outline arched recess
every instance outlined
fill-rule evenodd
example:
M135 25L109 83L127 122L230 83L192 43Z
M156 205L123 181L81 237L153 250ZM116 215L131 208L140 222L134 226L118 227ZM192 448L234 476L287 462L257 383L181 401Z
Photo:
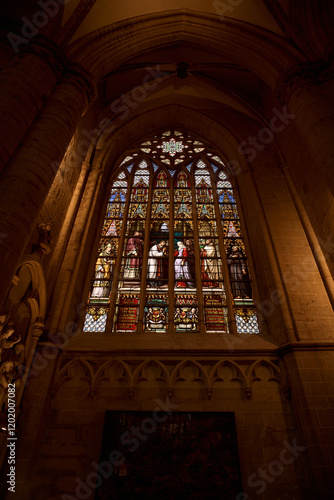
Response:
M261 28L256 27L247 23L226 18L222 24L218 16L191 10L184 9L180 11L168 11L160 13L137 17L107 26L83 37L69 46L68 53L70 59L76 62L89 71L97 82L108 73L112 71L126 61L153 48L157 49L179 42L186 42L205 49L218 54L222 61L236 63L257 75L270 86L274 88L277 77L297 63L305 60L304 56L281 37Z
M158 130L170 126L177 126L201 138L205 137L207 143L208 139L225 161L232 175L232 183L240 192L240 196L251 200L261 214L262 219L266 219L262 209L255 189L250 189L247 180L241 180L250 169L244 157L240 157L237 152L240 139L227 128L199 112L175 105L162 106L148 112L143 116L134 117L127 123L123 122L116 133L105 138L105 142L100 141L97 161L100 163L106 179L112 175L114 166L118 165L118 160L133 143ZM277 283L276 287L282 289L277 263L271 247L270 238L268 234L261 242L252 242L255 253L260 256L259 261L269 263L262 267L262 273L264 268L270 269L273 275L270 279ZM276 340L277 344L286 341L286 332L292 330L292 321L285 300L276 310L273 316L281 326L277 329L280 333ZM254 213L245 214L245 225L253 217ZM268 277L263 276L262 293L270 283L265 284ZM262 231L266 232L267 223L264 223ZM251 241L256 239L250 235ZM258 296L266 297L265 293ZM104 193L108 192L109 186ZM234 170L237 165L238 169Z
M191 109L180 104L176 104L172 99L166 98L160 104L144 109L139 113L130 116L128 120L121 121L117 130L112 134L106 134L100 138L97 148L97 160L101 162L101 167L107 177L113 174L114 165L125 151L135 143L145 139L145 137L163 128L176 127L186 130L190 133L211 143L220 154L226 162L227 168L231 168L231 175L235 174L231 160L237 161L240 166L237 173L248 168L248 163L237 153L240 142L243 138L242 129L239 137L232 131L232 127L228 125L230 112L224 107L224 125L204 114L195 110L195 106ZM240 122L247 120L248 128L243 124L243 130L249 133L259 125L240 113L239 118Z

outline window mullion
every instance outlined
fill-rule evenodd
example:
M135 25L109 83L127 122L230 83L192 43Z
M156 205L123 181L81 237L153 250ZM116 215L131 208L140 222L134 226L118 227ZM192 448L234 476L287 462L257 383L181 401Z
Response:
M232 184L233 192L236 202L237 207L239 214L239 219L241 231L243 236L242 239L244 243L245 247L245 255L247 263L248 268L250 268L250 281L253 292L253 294L259 296L257 285L254 279L256 275L254 269L250 242L248 236L247 227L246 225L238 186ZM261 330L267 330L267 323L265 320L261 322ZM254 310L256 317L256 307L253 299L253 303L246 308L250 309L250 308Z
M127 189L127 198L125 207L124 211L124 215L121 234L119 241L119 252L116 263L111 295L110 304L107 317L106 328L106 332L111 332L113 327L114 317L115 313L118 288L119 281L121 269L123 252L125 237L126 237L128 216L131 198L131 193L130 182L128 182Z
M228 268L226 258L226 253L224 243L224 238L223 233L217 191L216 182L213 178L212 186L213 190L213 197L216 216L218 235L219 242L220 248L221 261L223 270L224 280L224 284L228 314L229 330L233 335L237 335L237 329L235 317L234 312L232 295Z
M201 266L201 262L199 246L199 238L197 210L196 193L194 174L191 179L192 199L193 226L194 238L195 265L197 270L196 275L196 283L198 303L198 311L199 329L199 333L202 334L206 333L206 330L204 314L204 301L202 287L201 272L200 274ZM192 168L194 172L194 164Z
M143 256L143 264L141 278L139 313L138 318L137 329L137 333L143 333L144 313L145 306L146 302L147 282L148 263L148 259L150 236L151 213L152 209L153 183L153 179L150 183L149 190L145 227L144 247Z
M174 286L174 226L174 179L171 179L169 191L170 195L170 217L169 222L170 226L169 237L169 271L168 275L169 279L168 284L169 297L168 304L168 333L174 333L174 303L175 299Z

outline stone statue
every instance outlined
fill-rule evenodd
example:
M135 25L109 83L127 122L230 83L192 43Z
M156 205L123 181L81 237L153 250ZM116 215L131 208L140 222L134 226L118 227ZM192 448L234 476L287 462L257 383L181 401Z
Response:
M7 327L4 332L0 333L0 362L1 360L4 349L9 349L13 347L13 346L21 341L21 336L18 337L17 340L8 340L13 334L15 329L11 326L7 326Z

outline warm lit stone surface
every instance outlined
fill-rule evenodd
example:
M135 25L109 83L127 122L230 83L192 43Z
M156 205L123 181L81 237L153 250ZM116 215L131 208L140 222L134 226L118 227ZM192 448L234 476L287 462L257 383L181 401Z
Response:
M125 2L112 13L103 1L82 0L66 6L65 24L58 13L42 31L53 39L36 37L8 62L8 41L5 31L0 50L0 61L7 61L0 74L1 158L3 167L0 173L0 314L10 314L16 330L28 329L23 342L33 348L25 353L24 363L30 370L27 386L20 389L16 473L16 497L25 500L63 500L76 497L77 478L85 482L100 454L105 411L151 411L169 395L178 412L231 412L235 414L244 495L235 500L265 499L308 500L333 498L334 421L333 314L334 237L333 164L333 91L330 16L333 3L325 0L319 10L317 4L266 0L258 10L249 8L254 2L227 2L231 7L222 21L215 11L215 2L201 11L201 0L190 8L186 1L178 11L177 0L162 14L143 2L134 13ZM120 159L131 147L154 132L175 126L212 145L232 169L231 180L238 200L261 329L261 335L158 334L142 333L123 335L108 331L100 334L82 333L86 302L96 258L96 252L112 176ZM6 298L10 283L23 258L29 263L27 272L14 279L15 290L24 292L14 309ZM45 255L36 255L39 223L51 224L51 240L40 235ZM187 78L177 77L177 63L188 64ZM21 0L22 16L34 16ZM260 477L261 470L272 472L268 480ZM24 289L23 280L29 274L32 282ZM1 498L11 498L11 493L0 491ZM17 26L17 14L7 29ZM94 490L85 498L93 500ZM136 20L133 13L145 14Z

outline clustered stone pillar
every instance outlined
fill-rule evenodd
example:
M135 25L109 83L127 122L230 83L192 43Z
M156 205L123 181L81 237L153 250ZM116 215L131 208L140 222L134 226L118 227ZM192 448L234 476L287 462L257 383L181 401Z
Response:
M0 151L0 172L10 159L40 110L60 78L66 66L66 58L61 48L43 36L38 36L22 49L0 73L0 134L1 138Z
M54 333L59 329L59 331L64 331L66 321L68 312L72 304L72 300L83 254L86 247L86 243L90 230L92 217L94 212L91 208L95 206L99 194L102 180L102 172L100 162L96 161L89 174L79 209L77 218L74 223L72 231L64 258L55 287L53 295L52 308L49 316L51 320L49 327L49 332ZM79 307L80 311L77 315L82 314L83 304Z
M2 237L0 248L0 307L2 306L9 288L13 276L27 245L36 220L39 214L56 173L59 164L67 148L81 115L94 95L94 85L89 75L78 66L72 65L68 69L43 108L35 124L26 135L23 141L0 179L0 233Z

